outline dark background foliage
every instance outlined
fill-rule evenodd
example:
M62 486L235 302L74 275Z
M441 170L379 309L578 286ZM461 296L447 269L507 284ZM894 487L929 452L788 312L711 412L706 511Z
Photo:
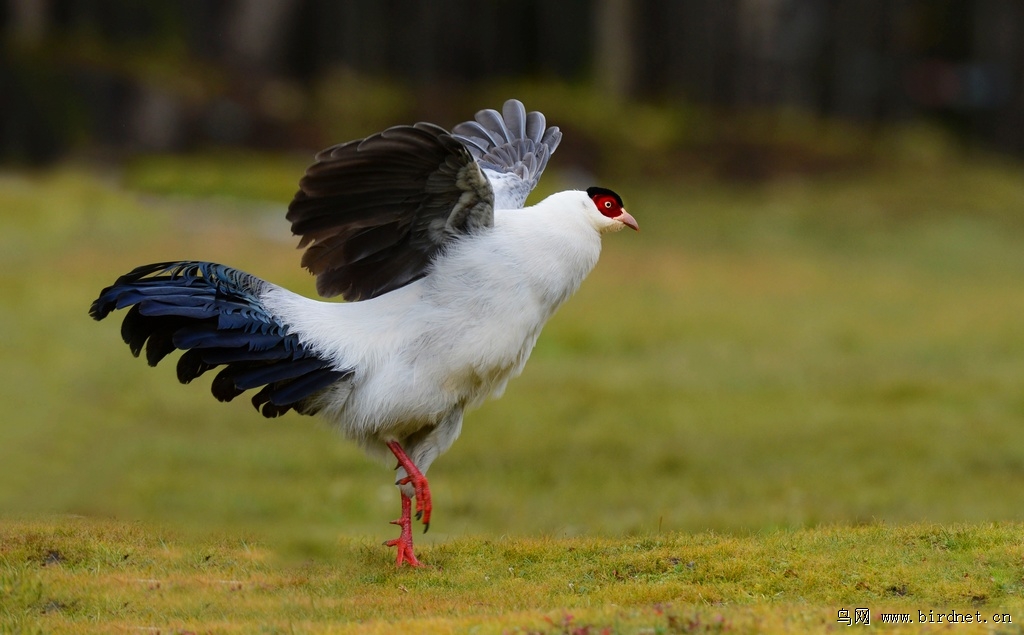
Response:
M189 150L212 145L306 149L338 141L337 135L368 133L385 115L455 122L467 116L462 99L470 88L502 82L528 82L589 87L608 102L636 101L724 114L789 111L876 126L922 118L936 121L962 139L1019 155L1024 149L1024 5L1014 0L437 0L220 0L7 0L0 5L3 57L0 61L0 159L18 163L43 164L84 149L110 153Z

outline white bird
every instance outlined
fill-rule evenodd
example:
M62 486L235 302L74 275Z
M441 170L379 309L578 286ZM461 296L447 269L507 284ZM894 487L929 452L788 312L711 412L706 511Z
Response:
M183 384L218 366L223 366L212 382L213 396L227 402L247 390L258 389L251 402L264 416L274 417L293 409L302 414L319 414L372 455L395 455L402 508L399 538L384 543L397 548L397 565L422 566L413 551L411 501L416 498L417 517L428 529L432 510L426 471L460 434L464 411L502 393L508 381L522 370L545 322L575 291L598 261L602 234L639 226L615 192L601 188L556 193L531 207L522 207L562 137L540 112L527 113L521 101L508 100L500 112L484 109L449 132L431 123L400 126L319 152L286 213L294 234L301 236L302 265L317 276L317 291L324 297L341 295L347 302L325 302L307 298L225 265L193 261L165 262L136 268L102 291L89 313L99 321L113 310L131 306L122 323L122 337L137 357L144 347L151 366L176 349L184 350L177 364L177 377Z

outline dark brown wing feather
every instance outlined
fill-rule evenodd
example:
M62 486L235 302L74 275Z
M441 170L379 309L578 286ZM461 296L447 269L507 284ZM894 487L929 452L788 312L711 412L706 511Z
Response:
M493 224L493 190L466 147L441 127L420 122L412 126L397 126L361 140L344 143L321 151L300 182L300 188L286 213L294 234L301 236L299 247L306 247L301 264L317 277L317 291L325 297L340 295L350 301L369 299L408 284L426 274L432 260L447 241Z

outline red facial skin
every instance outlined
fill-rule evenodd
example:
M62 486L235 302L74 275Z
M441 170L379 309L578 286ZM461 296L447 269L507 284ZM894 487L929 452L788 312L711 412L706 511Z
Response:
M605 193L597 193L591 197L601 214L607 217L620 222L634 230L639 231L638 225L633 217L625 210L616 197Z

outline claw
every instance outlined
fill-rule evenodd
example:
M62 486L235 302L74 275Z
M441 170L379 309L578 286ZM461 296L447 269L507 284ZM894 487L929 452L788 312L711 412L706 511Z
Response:
M400 537L387 541L383 544L390 547L397 547L397 552L396 567L401 567L404 562L413 567L420 567L424 565L417 559L413 550L413 543L411 531L411 500L402 493L402 516L390 523L401 527Z
M405 469L407 476L397 481L398 486L412 483L416 500L416 520L422 520L425 534L429 527L432 508L431 496L428 482L426 478L405 452L397 441L390 441L387 445L398 461L400 467ZM423 566L416 557L413 551L413 544L411 530L412 519L411 499L402 492L402 517L390 523L401 526L401 532L399 538L387 541L384 545L397 547L397 555L396 566L400 567L404 563L414 567Z

